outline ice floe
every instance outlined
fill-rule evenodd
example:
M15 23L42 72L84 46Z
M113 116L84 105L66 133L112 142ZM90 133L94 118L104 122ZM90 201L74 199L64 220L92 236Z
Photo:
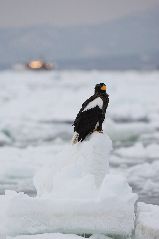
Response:
M83 239L83 237L73 234L69 234L55 233L44 233L44 234L28 235L24 235L13 237L8 236L6 239ZM106 239L108 238L103 238ZM100 239L99 237L98 239Z
M28 235L24 235L13 237L8 236L6 239L82 239L86 237L84 236L79 236L74 234L70 234L54 233L44 233L44 234ZM110 237L106 236L103 234L93 234L93 235L88 238L91 239L111 239Z
M156 158L159 159L159 145L157 144L152 144L144 147L142 143L138 143L130 147L125 148L121 148L117 150L116 151L115 153L121 157L124 157L131 158L135 156L135 158L143 159L143 158L147 159L151 158L152 159Z
M15 236L21 234L33 234L51 232L56 232L75 233L80 234L85 233L89 234L98 233L117 235L131 235L134 225L134 205L137 198L136 194L132 193L132 190L123 176L109 173L108 168L109 156L111 148L111 141L107 135L98 133L93 133L85 142L69 147L62 152L56 155L57 164L50 167L50 172L45 174L45 169L40 171L40 175L44 177L40 177L38 173L35 179L35 184L39 196L32 198L25 194L8 191L2 199L6 198L5 214L6 220L5 230L8 235ZM45 182L43 183L45 177Z
M136 226L135 235L135 239L158 239L159 237L159 206L155 205L142 203L138 203L137 208L137 215Z
M40 171L37 175L34 180L38 195L42 195L42 191L46 191L49 187L51 190L51 182L53 188L52 192L57 196L61 192L65 198L66 192L71 194L71 197L74 197L74 193L69 192L70 190L74 190L78 191L78 194L85 189L85 193L89 195L88 191L91 186L86 185L93 180L94 180L95 185L99 186L109 169L109 157L111 149L111 142L108 136L103 134L95 133L91 135L91 140L84 141L83 143L79 143L75 146L69 145L61 153L57 154L55 163L55 159L51 167L49 164L49 168L45 168ZM76 186L79 184L80 188ZM48 191L49 194L52 191ZM74 183L77 182L77 185ZM74 189L72 188L74 185Z

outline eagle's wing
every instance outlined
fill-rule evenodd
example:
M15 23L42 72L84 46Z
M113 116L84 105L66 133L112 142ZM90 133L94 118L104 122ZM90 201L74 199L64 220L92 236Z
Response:
M84 140L87 135L91 133L96 129L99 124L99 121L102 114L102 110L97 106L95 107L90 109L82 112L81 113L78 118L78 121L74 128L74 132L75 130L79 135L78 141L80 141Z
M76 126L79 120L79 117L82 111L86 108L88 104L96 98L96 95L94 95L92 96L83 103L81 108L79 112L76 117L75 122L74 120L73 126Z

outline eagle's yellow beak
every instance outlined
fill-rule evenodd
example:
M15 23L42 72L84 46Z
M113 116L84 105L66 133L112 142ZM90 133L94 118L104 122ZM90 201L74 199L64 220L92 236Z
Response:
M106 91L106 85L103 85L101 88L101 90Z

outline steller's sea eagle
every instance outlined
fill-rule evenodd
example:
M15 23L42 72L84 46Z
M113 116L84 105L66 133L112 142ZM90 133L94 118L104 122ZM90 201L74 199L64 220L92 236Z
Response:
M72 141L74 143L78 143L76 142L83 141L86 137L86 136L94 132L95 131L102 132L102 123L104 122L106 110L108 106L109 100L109 96L106 92L106 86L104 83L100 83L95 86L95 90L94 95L93 95L82 104L82 107L77 115L77 116L73 124L74 128L74 133L75 131Z

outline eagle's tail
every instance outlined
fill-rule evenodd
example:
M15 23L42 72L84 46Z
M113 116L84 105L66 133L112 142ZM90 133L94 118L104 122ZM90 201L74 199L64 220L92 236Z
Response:
M73 136L72 139L72 144L76 144L78 142L79 134L75 131Z

